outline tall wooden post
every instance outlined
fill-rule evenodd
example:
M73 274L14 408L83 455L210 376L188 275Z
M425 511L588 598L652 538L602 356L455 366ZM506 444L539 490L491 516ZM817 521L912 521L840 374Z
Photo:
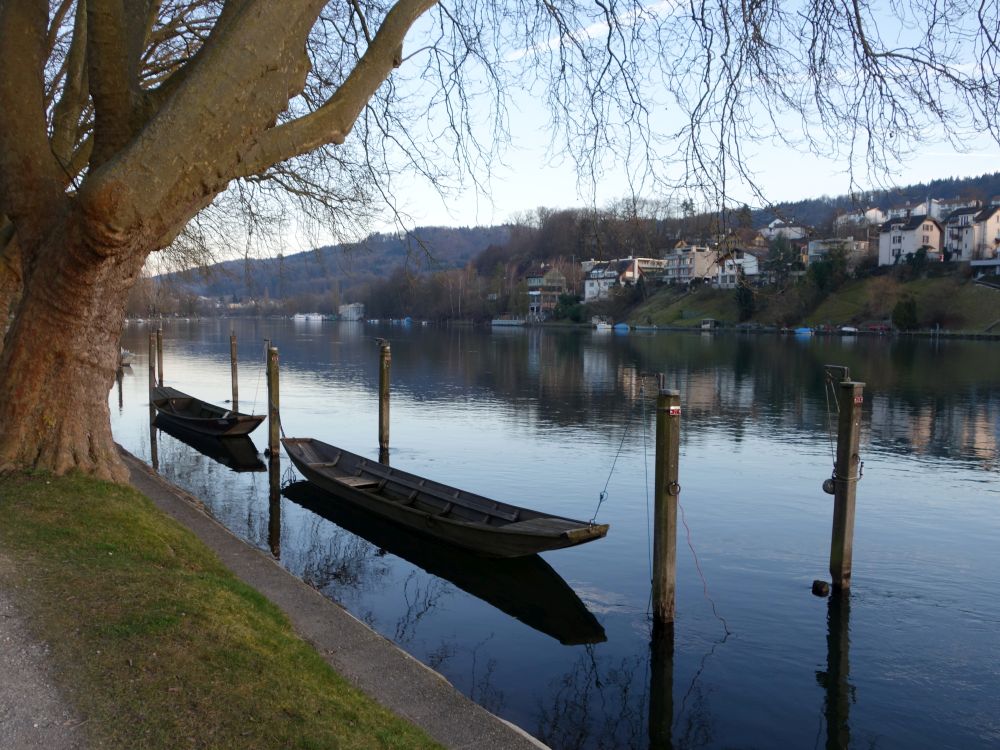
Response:
M267 352L267 381L268 403L268 422L269 428L268 447L271 455L277 455L280 449L279 379L279 353L276 347L269 346Z
M158 328L156 332L156 345L157 363L158 383L161 388L164 385L163 376L163 333L162 328Z
M231 377L232 383L232 411L237 413L239 409L238 398L238 383L237 350L237 338L235 332L232 332L230 338Z
M390 426L390 377L391 355L389 342L380 339L379 400L379 437L380 459L388 459Z
M150 331L148 350L149 357L148 372L149 410L150 448L151 465L154 470L158 470L158 450L157 437L155 425L156 410L153 401L153 390L156 386L156 335Z
M845 379L837 384L837 396L839 408L838 441L833 481L834 487L834 505L831 544L830 567L833 589L838 590L849 590L852 570L852 554L856 489L860 459L859 452L860 430L864 383Z
M677 505L680 486L678 482L679 466L680 420L681 411L679 391L664 389L661 381L657 402L656 429L656 464L655 468L653 562L653 608L654 626L675 622L676 561Z
M148 361L149 381L148 385L151 396L153 390L156 386L156 335L152 331L149 335L149 354ZM150 402L150 409L153 410L152 402Z
M272 452L269 458L268 468L269 472L269 504L268 527L268 543L272 554L276 559L280 559L281 549L281 515L280 492L280 461L278 452Z

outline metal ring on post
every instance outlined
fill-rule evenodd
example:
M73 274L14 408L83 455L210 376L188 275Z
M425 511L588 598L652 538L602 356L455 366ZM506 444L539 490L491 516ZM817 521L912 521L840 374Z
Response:
M672 496L676 496L680 494L681 488L678 482L674 481L669 483L666 489L667 493Z

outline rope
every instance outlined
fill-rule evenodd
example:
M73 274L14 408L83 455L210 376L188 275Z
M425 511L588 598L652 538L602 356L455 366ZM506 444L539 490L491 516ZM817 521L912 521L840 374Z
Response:
M603 490L600 492L598 502L593 515L589 522L591 525L595 522L600 509L608 494L608 488L618 460L622 452L629 428L636 412L636 407L633 407L630 413L628 421L626 424L619 447L613 460L611 468Z
M265 366L258 368L258 373L255 387L255 391L252 403L255 408L258 399L260 382L263 372L266 368L266 362L267 352L265 346L264 352Z
M826 400L827 414L828 440L830 448L834 476L836 471L836 459L832 420L832 411L830 405L830 397L832 392L838 415L839 417L839 401L836 396L835 387L830 374L827 370L824 380L824 393Z
M726 638L731 634L726 619L719 614L715 602L709 593L706 578L702 570L698 556L693 546L691 532L687 523L683 505L678 496L678 507L680 510L682 523L686 531L686 537L688 545L693 557L696 569L703 585L703 594L710 604L713 614L720 622L723 626Z

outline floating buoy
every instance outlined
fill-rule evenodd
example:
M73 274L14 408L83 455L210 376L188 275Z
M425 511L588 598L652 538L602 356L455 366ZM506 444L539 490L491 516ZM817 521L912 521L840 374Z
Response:
M812 584L812 593L817 596L821 597L825 597L829 594L830 586L825 580L814 580Z
M828 494L833 495L835 494L835 484L833 478L828 478L823 481L822 486L823 491Z

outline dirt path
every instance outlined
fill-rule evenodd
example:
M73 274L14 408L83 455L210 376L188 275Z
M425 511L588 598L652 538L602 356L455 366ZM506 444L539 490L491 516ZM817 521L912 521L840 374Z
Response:
M14 587L10 562L0 554L0 747L4 750L82 750L86 747L81 720L74 714L55 686L49 672L48 646L30 635L22 613L17 608L18 590Z

